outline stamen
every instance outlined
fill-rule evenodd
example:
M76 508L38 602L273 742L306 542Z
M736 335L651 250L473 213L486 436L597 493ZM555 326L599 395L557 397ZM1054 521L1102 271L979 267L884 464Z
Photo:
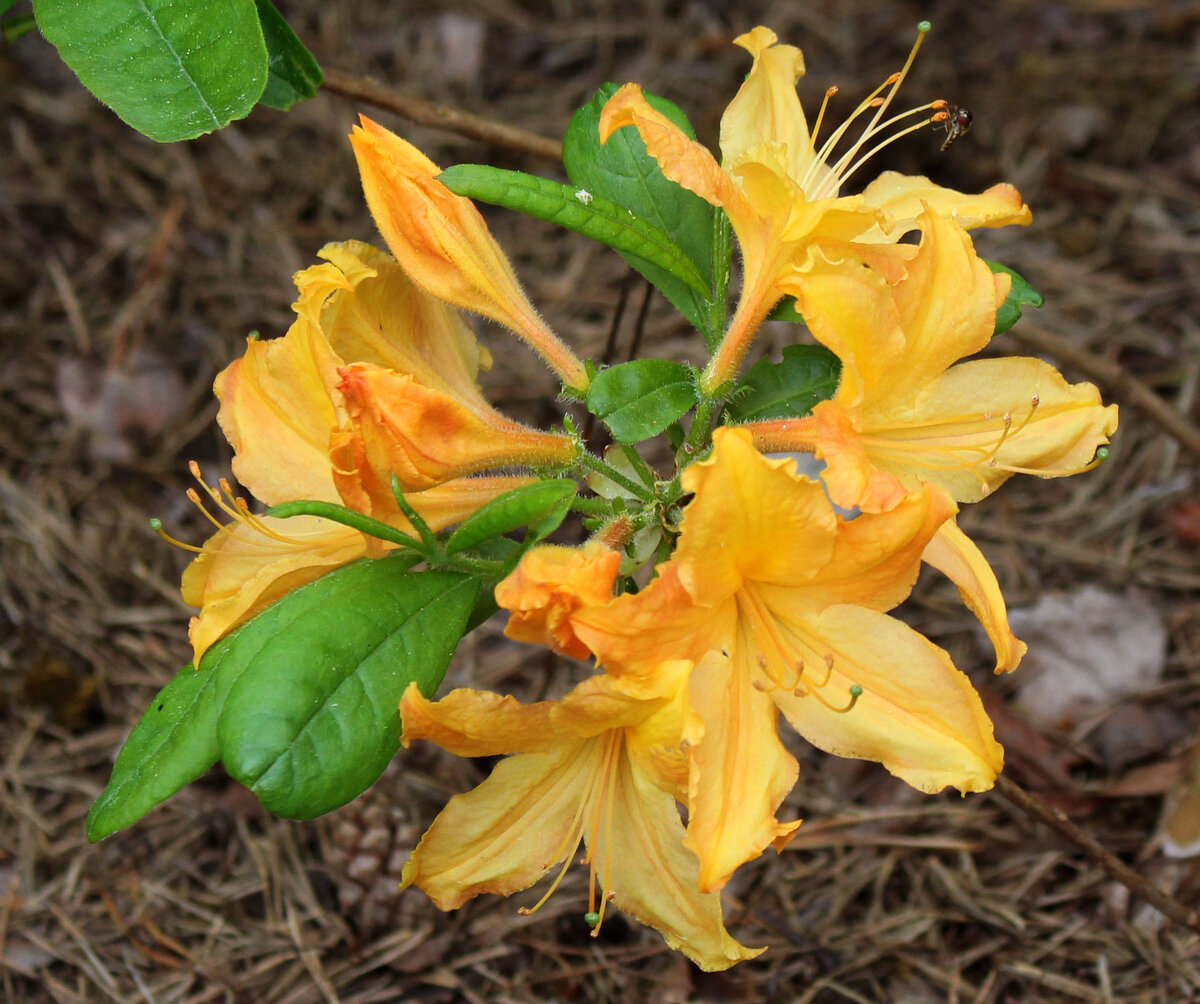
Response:
M162 539L173 546L195 553L202 553L203 548L192 544L186 543L170 535L163 529L161 520L156 517L152 517L149 521L150 529Z
M810 135L809 151L815 151L815 147L816 139L818 134L831 98L837 94L840 89L835 85L829 87L826 91L816 119Z

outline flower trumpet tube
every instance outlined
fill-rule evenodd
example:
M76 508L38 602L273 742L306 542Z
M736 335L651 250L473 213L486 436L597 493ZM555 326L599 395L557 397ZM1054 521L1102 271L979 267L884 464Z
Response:
M608 101L601 118L601 140L622 126L633 125L667 177L726 211L742 252L743 284L739 303L722 342L702 375L702 387L710 394L734 376L760 324L783 294L779 279L809 269L819 248L828 259L844 259L848 271L864 262L892 277L902 276L910 249L896 243L911 226L922 199L970 227L1028 223L1031 215L1012 186L999 186L975 196L935 186L925 178L886 174L859 195L841 195L843 184L885 146L944 115L945 101L934 102L884 118L929 27L924 24L904 69L888 78L818 145L818 134L836 89L831 87L811 130L794 87L805 66L799 48L777 44L776 33L760 26L734 40L755 58L749 74L721 119L721 162L648 104L637 85L625 85ZM834 148L847 141L848 151L834 158Z
M537 352L569 388L585 391L589 380L584 365L544 323L520 287L511 266L472 202L451 192L436 178L441 169L405 140L364 116L350 134L367 203L390 251L417 284L432 295L455 306L484 315L512 330Z
M651 679L623 681L600 675L584 681L560 701L523 706L510 697L479 691L456 690L432 704L412 684L401 702L404 745L425 738L462 757L510 754L475 791L453 797L425 834L402 871L402 884L419 886L443 910L455 909L478 893L512 894L527 889L564 861L548 891L526 914L537 910L556 889L582 843L589 874L588 922L597 934L610 904L660 931L671 947L682 951L705 970L721 970L762 952L739 945L723 927L719 895L698 891L698 862L685 847L676 801L684 796L688 768L682 751L688 662L663 664Z

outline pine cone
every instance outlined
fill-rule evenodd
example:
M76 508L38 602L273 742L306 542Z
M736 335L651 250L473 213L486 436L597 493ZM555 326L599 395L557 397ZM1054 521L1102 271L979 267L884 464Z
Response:
M416 765L394 761L375 785L353 802L322 818L321 845L329 874L335 885L341 913L363 938L402 928L413 929L439 915L435 907L418 890L400 891L399 886L402 868L423 833L417 797L405 778Z

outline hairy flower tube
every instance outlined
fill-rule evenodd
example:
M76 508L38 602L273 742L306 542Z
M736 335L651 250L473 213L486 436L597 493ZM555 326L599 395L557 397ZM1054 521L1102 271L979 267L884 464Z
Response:
M578 605L569 615L573 634L593 652L606 672L621 677L653 676L664 662L683 659L693 664L687 699L694 716L685 732L689 762L687 846L699 857L701 890L718 890L740 864L787 840L798 823L777 821L775 813L797 778L797 763L777 736L779 712L812 744L837 755L872 759L920 790L934 792L952 784L964 792L988 789L1002 765L1002 753L976 692L943 651L887 612L907 597L917 577L923 551L940 526L956 512L954 502L936 485L911 494L890 512L847 519L837 515L820 485L793 473L794 461L762 457L743 430L717 429L712 457L687 468L682 480L693 497L685 508L677 548L646 589L595 605Z
M884 119L929 26L924 25L903 70L890 76L818 145L818 134L835 88L830 89L811 130L794 87L805 66L799 48L777 44L776 33L760 26L734 40L755 58L749 74L721 119L721 162L647 102L636 84L627 84L611 97L601 119L601 138L632 124L667 177L727 212L743 256L743 285L739 304L718 350L704 371L701 386L710 393L733 377L762 321L786 292L779 280L808 271L819 251L829 262L845 258L849 269L863 261L892 278L902 276L910 248L896 243L912 226L924 203L970 227L1029 223L1031 214L1012 185L998 185L974 196L939 187L926 178L884 173L859 195L841 195L841 187L876 152L907 133L931 123L945 113L946 101L934 102ZM866 122L854 140L847 137L865 117ZM835 150L846 138L849 148L835 158Z
M248 339L246 354L219 374L214 386L221 403L218 420L235 451L233 473L258 500L271 505L298 500L339 503L403 531L413 532L391 489L394 475L412 508L435 530L459 522L492 498L533 480L524 474L468 476L489 468L569 464L575 449L569 437L529 429L503 417L488 404L474 382L481 366L491 362L457 311L417 288L389 255L362 243L348 242L323 248L325 262L297 274L296 320L285 336L271 340ZM233 520L209 539L183 575L184 599L201 609L189 632L197 664L209 645L289 591L352 559L379 555L392 545L352 528L312 516L251 516L247 504L211 495Z
M349 137L359 165L366 201L390 251L416 283L436 298L488 317L509 328L536 350L569 388L585 391L589 380L582 362L551 332L522 291L506 256L489 232L483 218L470 200L457 196L436 179L441 170L411 144L363 115Z
M661 932L671 947L681 950L704 970L720 970L762 952L739 945L724 929L719 894L699 892L697 859L686 847L676 802L686 796L687 764L680 746L685 729L688 662L662 664L651 677L621 680L601 675L588 678L561 700L523 706L511 698L484 691L456 690L434 704L424 699L414 684L401 701L404 744L425 738L462 757L508 755L476 790L453 797L423 837L403 870L402 884L419 886L442 909L450 911L480 893L512 894L526 889L563 863L547 893L523 914L538 909L557 888L582 843L589 884L588 919L597 933L610 903Z

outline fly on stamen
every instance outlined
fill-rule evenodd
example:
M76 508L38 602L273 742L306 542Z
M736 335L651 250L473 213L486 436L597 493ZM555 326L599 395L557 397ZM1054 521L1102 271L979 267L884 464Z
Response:
M970 130L973 119L972 113L968 110L959 106L947 105L944 111L938 112L933 118L934 127L945 129L946 137L941 146L941 152L945 152L954 142Z

